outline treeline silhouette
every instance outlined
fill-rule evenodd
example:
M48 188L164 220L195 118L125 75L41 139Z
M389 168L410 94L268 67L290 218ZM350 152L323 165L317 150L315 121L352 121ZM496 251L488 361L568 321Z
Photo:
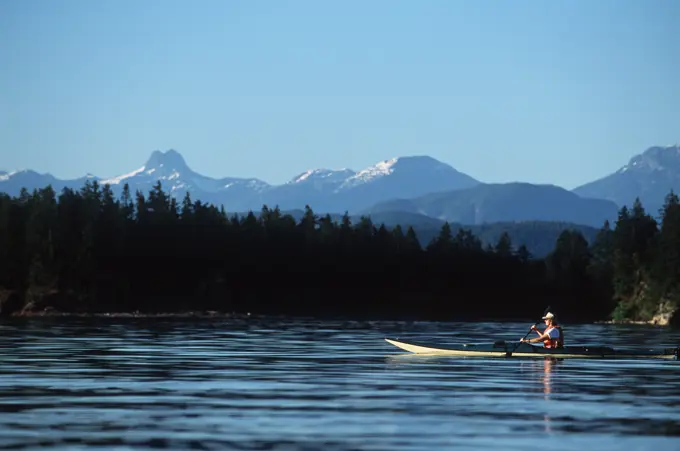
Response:
M308 206L301 221L264 206L259 214L229 215L223 209L191 199L188 193L181 202L164 192L159 181L147 194L131 192L126 184L120 198L115 198L109 186L87 182L81 190L64 189L58 196L50 186L14 197L0 194L0 295L4 314L25 308L40 309L50 307L63 312L132 312L153 313L207 310L223 312L325 316L443 319L536 317L549 303L568 321L602 319L611 314L632 317L650 316L662 298L675 302L680 266L680 214L677 197L671 192L667 199L661 228L637 201L631 211L622 208L614 230L606 223L591 247L578 231L566 230L558 237L553 252L543 259L534 259L525 245L515 247L506 233L493 245L484 246L469 230L461 229L454 235L446 223L436 238L422 246L413 230L374 224L365 216L354 225L346 214L339 222L328 216L318 217Z

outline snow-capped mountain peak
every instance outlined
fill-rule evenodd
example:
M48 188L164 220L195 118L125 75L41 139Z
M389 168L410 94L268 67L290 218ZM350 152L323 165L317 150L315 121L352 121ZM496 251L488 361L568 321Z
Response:
M369 182L374 179L388 175L394 172L394 166L399 160L398 156L390 159L381 161L372 166L359 171L351 177L348 177L342 185L342 188L347 188Z
M181 154L172 149L165 152L154 151L149 158L143 168L144 173L159 180L175 180L182 176L192 176L196 174L189 168Z
M193 171L188 167L183 157L176 151L171 149L163 153L157 150L152 153L145 165L131 172L121 175L102 180L101 184L117 185L123 183L129 183L133 177L136 181L144 179L166 181L171 181L179 178L182 176L190 176L194 175Z
M257 193L269 187L269 185L257 179L229 178L216 179L199 174L191 170L180 153L172 149L165 152L155 150L150 156L144 166L125 174L101 180L100 184L118 185L129 184L137 189L143 187L142 191L146 191L159 180L163 188L175 196L182 196L187 192L201 192L209 196L217 195L228 191L236 193Z
M260 208L265 205L296 209L308 204L321 211L358 211L380 201L393 197L406 198L430 192L463 188L479 182L432 158L421 156L393 158L381 161L358 172L351 169L312 169L301 173L284 184L272 185L256 178L214 178L202 175L190 169L182 156L176 150L156 151L151 153L145 164L132 171L103 178L95 177L90 174L74 180L58 180L48 174L40 174L30 171L23 173L0 172L0 191L17 195L23 186L30 190L51 184L57 192L65 187L80 189L87 179L96 179L101 186L109 185L116 196L121 194L123 186L127 184L132 192L148 193L159 180L163 190L176 198L180 198L190 191L192 199L222 205L229 211L243 211Z
M399 175L407 178L429 176L427 175L444 170L446 172L459 173L454 169L448 165L428 156L409 156L405 157L396 157L381 161L356 173L345 181L340 188L346 189L378 180L387 176L399 174Z
M680 193L680 145L655 146L650 147L641 153L631 157L627 164L607 176L574 188L573 192L582 197L597 198L610 200L621 206L631 206L635 199L639 198L648 212L656 212L660 209L664 199L671 189Z
M322 168L320 169L311 169L299 174L286 184L291 184L315 181L313 182L320 181L334 183L339 183L354 175L355 171L346 168L335 170Z
M680 145L676 144L675 145L659 146L650 147L642 153L632 157L627 164L620 168L616 173L624 173L629 171L644 172L662 171L664 170L677 171L680 167Z

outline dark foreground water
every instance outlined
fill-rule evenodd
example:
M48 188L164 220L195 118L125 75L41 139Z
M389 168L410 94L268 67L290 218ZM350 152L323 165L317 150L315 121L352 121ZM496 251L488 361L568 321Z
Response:
M82 448L130 449L134 448L280 450L314 449L417 450L463 449L526 450L539 446L552 450L680 450L680 361L665 361L493 359L407 356L381 339L386 336L450 343L489 341L494 331L502 331L500 338L517 339L524 335L528 324L423 323L199 320L72 320L41 318L0 322L0 449L48 448L70 450ZM652 327L591 325L566 327L568 342L670 347L680 345L680 333Z

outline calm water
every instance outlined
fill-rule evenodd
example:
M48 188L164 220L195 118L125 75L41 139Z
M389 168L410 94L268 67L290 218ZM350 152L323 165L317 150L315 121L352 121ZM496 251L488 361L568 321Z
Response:
M680 361L633 361L494 359L403 356L403 352L382 341L385 336L449 343L489 341L489 331L504 330L500 338L515 340L523 336L529 324L418 323L198 320L72 320L42 318L0 322L0 449L52 448L57 449L102 448L237 449L252 450L341 449L392 450L487 449L520 450L546 445L551 450L680 450ZM680 344L680 333L654 327L590 325L566 328L568 342L671 347Z

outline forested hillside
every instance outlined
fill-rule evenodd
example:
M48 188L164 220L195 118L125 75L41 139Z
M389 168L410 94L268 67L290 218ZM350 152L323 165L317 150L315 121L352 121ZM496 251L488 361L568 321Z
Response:
M525 246L515 248L506 232L492 245L485 246L470 230L460 229L454 234L446 222L437 236L422 249L412 228L393 227L392 231L365 218L353 224L347 216L338 221L315 215L309 207L300 221L265 206L260 213L240 217L186 197L179 203L157 184L149 193L131 193L127 185L118 200L107 187L88 182L80 191L64 189L58 196L50 187L30 193L25 190L17 197L0 196L0 280L3 313L48 307L70 312L168 312L190 310L367 317L454 318L534 318L550 303L566 319L604 319L613 312L617 317L650 318L661 301L677 303L680 266L680 206L673 192L667 197L663 218L659 225L638 203L629 211L623 207L613 228L606 223L591 247L579 231L562 231L552 252L544 259L532 259Z

